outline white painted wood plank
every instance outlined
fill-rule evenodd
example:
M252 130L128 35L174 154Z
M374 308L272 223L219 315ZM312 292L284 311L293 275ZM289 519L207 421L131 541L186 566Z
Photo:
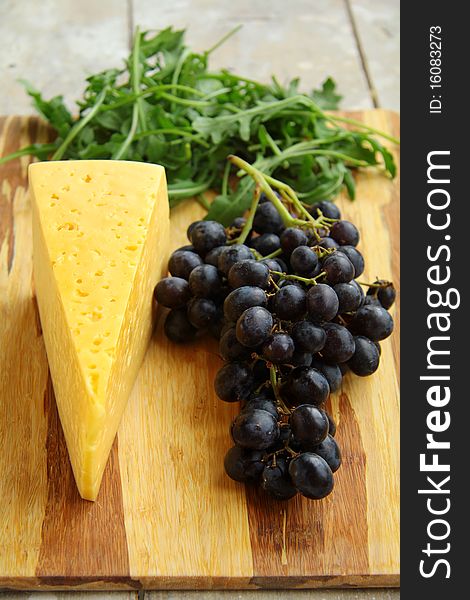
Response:
M274 73L284 82L299 75L302 79L304 90L319 85L329 74L335 79L344 98L342 105L348 108L370 108L372 104L346 8L343 0L274 0L187 0L133 0L134 23L144 29L159 29L172 25L178 28L187 28L187 42L198 51L206 50L232 28L241 23L243 28L212 55L211 64L214 68L227 67L243 75L265 81Z
M104 69L121 65L128 52L127 0L2 0L0 4L0 108L0 114L27 114L32 112L30 100L17 79L22 78L31 82L48 97L62 93L70 106L81 94L85 77Z
M387 109L399 110L400 104L400 87L399 83L400 67L400 29L399 25L400 7L400 0L349 0L359 36L366 58L371 78L377 93L380 106Z

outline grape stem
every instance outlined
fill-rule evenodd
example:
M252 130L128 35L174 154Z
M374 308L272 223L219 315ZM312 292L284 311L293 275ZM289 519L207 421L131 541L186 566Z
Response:
M231 155L227 158L234 164L251 176L274 205L278 211L285 225L289 227L292 221L292 217L267 182L263 173L239 157L234 155Z
M300 455L300 452L297 452L295 451L286 443L283 450L288 452L292 457L296 457Z
M281 255L283 251L282 252L282 248L280 248L275 251L261 258L264 259L272 259L277 257Z
M277 377L277 370L275 366L270 366L270 380L278 406L283 414L289 415L292 413L285 404L280 395L279 391L279 387Z
M333 254L336 250L335 248L323 248L318 245L314 245L316 246L310 246L311 249L316 253L319 258L323 258L326 256Z
M272 459L271 467L276 467L277 463L277 455L282 454L286 452L292 456L290 457L296 457L300 455L300 453L293 450L286 441L284 447L265 455L262 460L264 463L268 463Z
M383 288L390 287L388 286L393 285L392 282L383 280L382 281L375 283L369 283L360 281L356 282L364 286L371 288L379 288L377 289Z
M280 287L277 284L272 276L270 274L269 281L272 284L276 291L279 291Z
M258 205L261 191L259 185L256 185L255 191L246 222L238 238L233 242L239 244L244 244L252 228L254 218Z
M289 280L300 281L308 285L317 285L317 279L318 279L326 275L326 272L322 271L321 273L316 276L312 278L306 278L296 275L292 275L277 271L271 270L270 271L271 274L278 275L280 278Z
M263 388L269 385L270 384L266 381L265 381L255 390L255 394L259 394Z
M281 255L283 251L282 252L282 248L280 248L269 254L265 256L264 256L256 250L253 248L251 248L251 251L255 257L257 261L268 259L276 258L276 257Z
M318 233L314 230L325 227L328 228L334 220L328 219L321 214L316 220L307 210L303 205L292 188L286 184L274 178L263 173L258 169L246 161L235 155L229 155L228 160L252 177L259 187L276 208L283 222L286 227L296 226L306 227L312 229L315 233L318 240L319 238ZM291 203L298 214L303 215L305 219L296 218L291 215L281 200L274 191L273 187L277 188L281 192L281 196L286 200ZM255 216L250 208L250 217Z

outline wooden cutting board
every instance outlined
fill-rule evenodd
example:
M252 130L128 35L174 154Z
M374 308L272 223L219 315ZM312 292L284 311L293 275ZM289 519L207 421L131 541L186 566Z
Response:
M31 274L31 212L27 189L27 158L0 166L0 588L123 589L144 588L171 589L283 587L396 586L399 582L399 334L398 305L393 308L396 325L394 336L383 343L383 357L379 371L368 379L346 376L341 391L330 398L330 408L338 425L337 439L343 451L343 465L336 475L335 492L319 503L298 497L287 503L275 503L257 491L232 482L223 472L223 455L230 445L228 427L238 407L218 401L213 392L213 376L221 363L212 340L180 348L164 339L160 319L115 441L97 503L81 501L75 486L56 408L36 306ZM357 202L340 199L343 215L358 224L362 235L360 248L368 260L364 280L379 276L392 279L399 288L399 183L372 172L358 174ZM49 136L46 128L34 117L0 118L0 156ZM184 245L186 225L202 213L195 202L182 205L172 213L172 246ZM398 135L398 115L377 110L351 114L378 128Z

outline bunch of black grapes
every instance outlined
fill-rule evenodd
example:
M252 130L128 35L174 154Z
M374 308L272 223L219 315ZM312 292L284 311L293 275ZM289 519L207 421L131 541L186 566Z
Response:
M360 233L350 221L342 220L339 209L332 202L322 201L308 209L315 221L295 220L301 225L285 227L277 208L262 194L252 222L238 217L228 229L214 221L197 221L188 228L189 245L174 251L168 263L171 275L158 283L155 290L155 301L170 309L164 327L168 339L179 343L192 341L202 332L209 332L219 340L220 355L226 363L216 375L215 392L225 402L241 402L241 411L231 425L231 435L235 445L226 454L224 463L227 474L236 481L258 484L272 497L283 501L300 493L309 498L322 499L333 490L333 474L341 465L341 454L335 439L335 424L323 407L330 393L339 390L345 371L366 377L378 369L381 352L379 342L391 334L394 322L388 311L396 298L393 283L380 280L368 285L367 295L356 280L364 271L364 259L357 247Z

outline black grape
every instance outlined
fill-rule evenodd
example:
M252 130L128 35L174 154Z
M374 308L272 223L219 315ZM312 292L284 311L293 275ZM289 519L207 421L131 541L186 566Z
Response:
M206 298L215 298L220 295L222 288L222 283L217 268L211 265L205 264L195 267L192 271L189 277L189 286L192 294L197 297Z
M300 493L308 498L315 499L320 499L330 494L334 486L333 474L325 460L318 455L307 451L292 459L289 465L289 473L293 483Z
M226 247L221 252L218 261L218 268L226 277L231 267L237 262L248 259L253 259L254 257L249 247L243 244L234 244Z
M312 363L313 357L311 353L299 351L295 350L292 357L289 362L292 366L299 367L304 366L309 367Z
M363 306L373 305L376 306L381 306L381 305L377 297L372 295L366 295L364 299Z
M188 283L185 279L177 277L168 277L159 281L155 288L154 293L155 300L161 305L170 308L181 308L187 303L191 296L191 295Z
M354 266L345 254L339 252L335 252L327 257L323 260L321 267L322 271L326 272L326 276L327 282L331 285L348 282L353 279L355 275Z
M364 272L365 264L364 259L362 255L359 250L353 246L346 245L338 247L338 251L346 255L354 266L355 275L353 276L356 278L360 276Z
M338 313L342 313L355 311L362 305L364 296L361 287L353 280L351 282L335 284L334 289L338 297L339 303Z
M297 489L293 484L288 469L288 463L284 457L280 456L276 458L276 462L266 466L265 467L262 473L261 480L261 488L276 500L287 500L294 497L297 493Z
M251 355L251 350L239 343L236 337L235 327L232 327L224 332L220 339L219 350L221 357L226 361L239 361L248 360Z
M261 288L253 286L243 286L234 290L225 298L224 305L224 315L227 320L235 322L247 308L255 306L267 306L267 297L265 292Z
M187 311L188 319L193 326L199 329L205 329L215 322L218 315L217 306L213 301L205 298L193 298L188 304Z
M285 333L279 332L274 334L264 343L262 350L262 355L267 361L275 363L288 363L292 357L294 352L294 343L291 337Z
M274 233L265 233L261 235L253 238L250 242L250 246L258 252L263 256L266 256L273 253L281 247L280 240L279 236Z
M330 236L334 239L341 245L357 246L360 238L359 232L355 225L348 221L342 220L334 223L330 230Z
M331 415L325 411L325 413L329 423L329 427L328 434L333 437L335 436L336 432L336 424Z
M347 361L353 356L355 349L355 345L353 336L347 328L341 325L334 323L328 323L324 325L326 333L326 342L321 354L326 361L332 363L343 363Z
M388 310L393 304L396 298L396 291L392 282L390 284L384 287L379 288L377 293L377 297L379 301L384 308Z
M229 402L236 402L248 398L251 392L253 384L253 376L248 364L241 362L232 362L224 365L218 372L216 376L214 385L217 396L222 400Z
M314 368L320 371L324 375L328 382L330 388L330 392L334 393L340 389L342 381L342 373L340 367L336 364L329 364L317 358L313 358L311 365Z
M324 237L314 244L323 248L328 249L336 249L340 248L339 244L332 238L330 237Z
M328 435L319 445L315 447L313 451L318 455L322 457L327 463L333 473L337 471L341 465L341 454L340 449L337 443L332 435Z
M228 283L233 288L239 288L243 286L257 286L263 289L267 289L269 284L269 279L270 275L268 266L261 262L251 259L247 259L235 263L230 269L228 276Z
M379 341L385 339L392 333L394 325L391 315L381 306L370 304L361 307L356 313L350 325L351 331L356 334L365 336L373 341Z
M292 227L287 227L282 233L280 237L280 243L284 253L288 256L293 252L295 248L306 245L308 241L308 237L304 231L298 228Z
M261 262L267 266L270 271L285 272L283 266L275 259L263 259ZM272 281L278 282L280 277L281 276L270 273L270 277L274 280Z
M290 265L296 274L314 276L320 271L319 267L317 254L312 249L307 246L302 245L294 249L290 258Z
M292 434L297 443L304 449L310 449L322 442L327 436L329 428L329 423L325 412L309 404L302 404L294 409L289 419Z
M325 402L328 397L330 390L328 382L324 375L316 369L308 367L296 367L289 375L281 390L281 394L286 401L292 404L310 404L318 406Z
M279 427L276 418L267 411L259 409L254 409L251 411L244 411L232 422L231 433L235 444L241 447L258 450L262 450L270 447L276 442L279 436Z
M189 321L187 315L186 308L171 309L166 317L164 325L164 330L167 337L172 341L178 343L184 343L192 341L196 338L197 330Z
M208 220L196 222L193 227L190 228L188 236L197 253L203 256L208 252L214 248L225 244L227 238L223 225L215 221L210 221Z
M309 316L316 321L329 321L337 315L339 306L339 301L335 291L332 287L326 284L318 284L310 287L307 296L307 308Z
M299 285L288 285L277 291L273 299L273 309L278 318L285 320L294 321L304 316L306 311L306 293Z
M396 296L396 291L393 283L380 280L378 280L373 284L380 285L380 287L371 286L368 291L367 294L376 298L383 307L388 310L393 304L395 300Z
M279 418L279 414L275 404L273 400L269 398L259 395L261 396L251 396L246 403L241 412L245 411L252 411L256 409L264 410L268 412L274 416L277 420Z
M273 319L271 313L263 307L255 306L244 311L237 321L236 328L236 333L238 341L245 346L252 348L256 347L264 343L270 335L273 325Z
M265 202L258 205L253 222L253 230L259 234L270 233L280 234L284 228L283 222L281 217L274 205L270 202Z
M323 200L314 204L309 208L309 212L315 217L320 216L319 210L322 214L325 217L333 219L341 219L341 214L339 208L333 203L327 200Z
M197 254L188 250L177 250L170 256L168 268L170 273L175 277L179 277L187 280L194 268L203 264L202 258Z
M380 360L380 355L376 344L366 337L362 336L355 336L355 351L353 355L348 361L348 365L352 372L359 376L369 376L377 370Z
M247 449L234 446L227 451L224 460L224 467L227 474L233 480L243 483L256 483L260 478L265 466L262 460L264 453L263 451Z
M326 341L326 334L323 328L307 320L303 320L295 323L291 330L291 335L295 345L295 349L303 352L314 353L321 351Z
M209 251L205 256L204 260L206 264L209 264L213 266L218 268L218 263L219 257L221 253L226 247L227 246L217 246Z

